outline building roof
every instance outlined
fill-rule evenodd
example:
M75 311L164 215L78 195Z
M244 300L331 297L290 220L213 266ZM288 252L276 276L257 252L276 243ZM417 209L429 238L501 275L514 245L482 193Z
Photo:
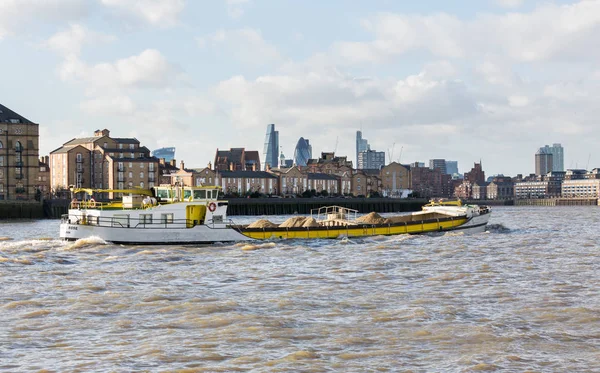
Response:
M322 173L308 173L307 175L309 180L337 180L338 178L334 175Z
M94 141L99 139L103 137L85 137L83 138L75 138L65 143L64 145L72 146L75 145L86 144L94 142Z
M131 143L135 144L139 144L141 142L135 138L111 138L118 143L127 144Z
M35 124L35 123L22 116L1 104L0 105L0 122L10 122L16 120L20 123L27 124Z
M266 178L277 179L277 176L265 171L218 171L218 173L221 177L228 178Z

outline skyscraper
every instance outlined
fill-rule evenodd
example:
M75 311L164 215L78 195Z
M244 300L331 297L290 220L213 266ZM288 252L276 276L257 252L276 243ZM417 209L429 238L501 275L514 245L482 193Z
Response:
M312 148L308 140L301 137L298 141L294 153L294 164L298 166L306 166L308 161L308 160L312 158Z
M535 155L535 175L546 175L548 172L553 171L553 157L552 153L546 151L544 147L538 150Z
M367 140L362 138L362 131L357 131L356 134L356 163L358 166L359 162L359 153L364 152L371 149L370 148L370 147Z
M429 168L432 169L438 169L440 170L442 174L447 174L446 163L445 159L433 159L429 160Z
M368 150L359 153L358 160L357 169L376 169L378 170L385 166L385 152L380 152L373 150Z
M446 161L446 172L451 175L459 174L458 173L458 162L456 161Z
M267 167L274 168L278 167L279 145L279 132L275 130L275 124L268 124L265 139L263 157L264 155L264 169L267 170Z
M564 150L560 143L554 143L552 147L546 145L539 150L543 150L545 154L552 154L552 169L548 171L564 171Z

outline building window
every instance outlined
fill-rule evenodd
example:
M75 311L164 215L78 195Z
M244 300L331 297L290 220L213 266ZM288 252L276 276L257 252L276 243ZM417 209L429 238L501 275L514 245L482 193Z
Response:
M129 144L129 149L134 149L134 147L135 149L134 144Z
M0 193L4 192L4 184L0 183Z
M154 171L154 163L151 163L147 166L149 167L149 171Z
M131 156L131 158L135 158L135 155L132 151Z
M107 142L104 142L104 148L107 148Z
M4 166L4 156L0 156L0 166Z
M129 172L128 177L130 178L134 177L132 175L132 172Z
M142 182L144 181L140 182L140 188L144 188L144 182Z
M139 153L139 158L144 158L144 153ZM132 154L133 156L133 153Z
M129 162L129 167L132 168L133 166L132 162Z
M3 148L3 144L0 140L0 149Z
M140 178L143 179L144 177L144 172L142 172L144 171L140 172Z
M18 141L17 140L15 147L15 151L18 152L22 152L23 150L22 144Z
M144 163L141 162L140 164L140 168L143 169L144 167Z
M119 144L119 149L123 149L123 144Z

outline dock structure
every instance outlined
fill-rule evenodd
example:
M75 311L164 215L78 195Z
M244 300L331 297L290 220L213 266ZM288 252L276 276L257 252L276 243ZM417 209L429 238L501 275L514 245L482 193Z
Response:
M598 206L599 202L599 198L546 198L542 199L519 199L515 200L515 205L518 206Z

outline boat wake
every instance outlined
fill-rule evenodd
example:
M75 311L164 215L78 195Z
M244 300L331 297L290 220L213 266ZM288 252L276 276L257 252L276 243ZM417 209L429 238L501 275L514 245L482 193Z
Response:
M67 243L64 247L59 250L61 251L69 251L78 249L93 245L107 245L108 243L104 240L102 238L95 236L91 236L93 237L83 238L78 240L72 243Z
M510 229L506 227L502 224L488 224L485 230L491 233L510 233L511 231Z

